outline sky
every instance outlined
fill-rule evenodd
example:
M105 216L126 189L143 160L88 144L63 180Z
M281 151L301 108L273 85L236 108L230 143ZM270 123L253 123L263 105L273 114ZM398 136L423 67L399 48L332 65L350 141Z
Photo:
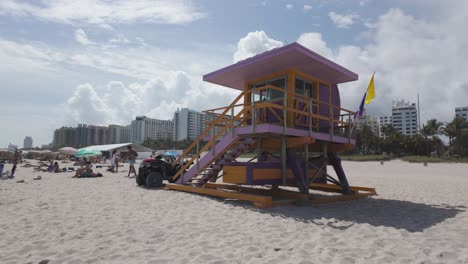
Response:
M416 103L419 93L422 124L431 117L447 123L454 117L455 107L468 106L468 34L464 34L468 15L468 2L461 0L398 0L388 1L366 0L247 0L229 1L207 0L137 0L133 1L109 0L34 0L26 1L0 0L0 147L6 147L10 142L22 147L25 136L33 136L34 146L51 143L54 129L64 126L75 126L80 123L96 125L120 124L127 125L137 116L143 115L159 119L171 119L175 110L185 107L199 111L228 105L237 96L238 91L204 82L203 75L249 57L293 42L297 42L360 75L358 81L339 85L343 108L357 110L371 76L375 72L376 98L366 107L369 115L390 115L393 100L404 100Z

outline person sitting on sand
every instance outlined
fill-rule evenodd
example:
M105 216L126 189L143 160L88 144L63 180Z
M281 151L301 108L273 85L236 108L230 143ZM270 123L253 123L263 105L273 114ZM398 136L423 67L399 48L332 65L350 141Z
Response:
M61 172L59 167L58 162L55 162L53 167L53 171L54 173L58 173Z
M73 178L91 177L101 177L104 176L100 173L95 173L91 168L87 167L83 168L78 168Z

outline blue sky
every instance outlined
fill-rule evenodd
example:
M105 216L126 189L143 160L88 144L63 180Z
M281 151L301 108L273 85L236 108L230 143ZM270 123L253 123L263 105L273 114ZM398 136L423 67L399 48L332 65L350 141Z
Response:
M392 100L403 99L415 102L417 93L421 96L422 121L434 117L446 122L453 118L455 107L468 105L467 49L468 37L463 36L468 7L465 1L378 1L374 0L298 1L279 0L221 1L176 1L164 0L116 1L92 0L74 1L52 0L23 1L1 0L0 5L0 90L2 97L0 123L6 128L0 131L0 147L5 147L10 142L22 146L24 136L32 136L36 145L51 143L53 129L63 126L74 126L78 123L101 125L113 123L127 125L137 115L146 115L154 118L169 119L178 106L201 110L227 105L237 93L229 89L201 82L202 75L253 55L296 41L322 55L356 72L360 77L359 81L340 86L344 108L356 109L372 72L376 71L377 97L367 109L370 114L381 115L390 113Z

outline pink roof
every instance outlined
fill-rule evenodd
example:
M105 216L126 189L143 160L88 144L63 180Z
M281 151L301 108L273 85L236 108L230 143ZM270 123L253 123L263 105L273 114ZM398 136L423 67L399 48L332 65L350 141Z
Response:
M210 73L203 76L203 80L208 82L236 89L243 90L244 81L260 78L269 74L275 73L287 70L297 70L333 84L343 83L358 80L358 75L295 42L288 45L268 51L244 60Z

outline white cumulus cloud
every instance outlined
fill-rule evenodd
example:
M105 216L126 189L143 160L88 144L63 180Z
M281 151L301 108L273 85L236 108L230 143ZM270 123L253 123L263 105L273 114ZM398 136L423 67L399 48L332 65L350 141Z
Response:
M150 23L175 24L188 23L200 19L206 15L199 11L190 0L142 0L134 1L116 0L112 1L100 0L69 1L65 0L44 0L32 1L2 0L0 3L0 14L6 14L14 16L31 16L42 20L68 24L85 23L100 25L105 28L109 28L111 24L125 24L138 21Z
M264 31L257 31L253 32L250 32L243 38L239 40L238 44L238 48L234 56L234 62L236 62L250 57L269 50L279 47L283 46L283 42L269 38Z
M314 8L310 5L306 4L303 6L304 13L305 11L306 13L312 10Z
M331 12L328 14L330 18L335 25L340 28L349 28L349 26L353 25L356 18L358 18L359 17L355 14L342 15L334 12Z

